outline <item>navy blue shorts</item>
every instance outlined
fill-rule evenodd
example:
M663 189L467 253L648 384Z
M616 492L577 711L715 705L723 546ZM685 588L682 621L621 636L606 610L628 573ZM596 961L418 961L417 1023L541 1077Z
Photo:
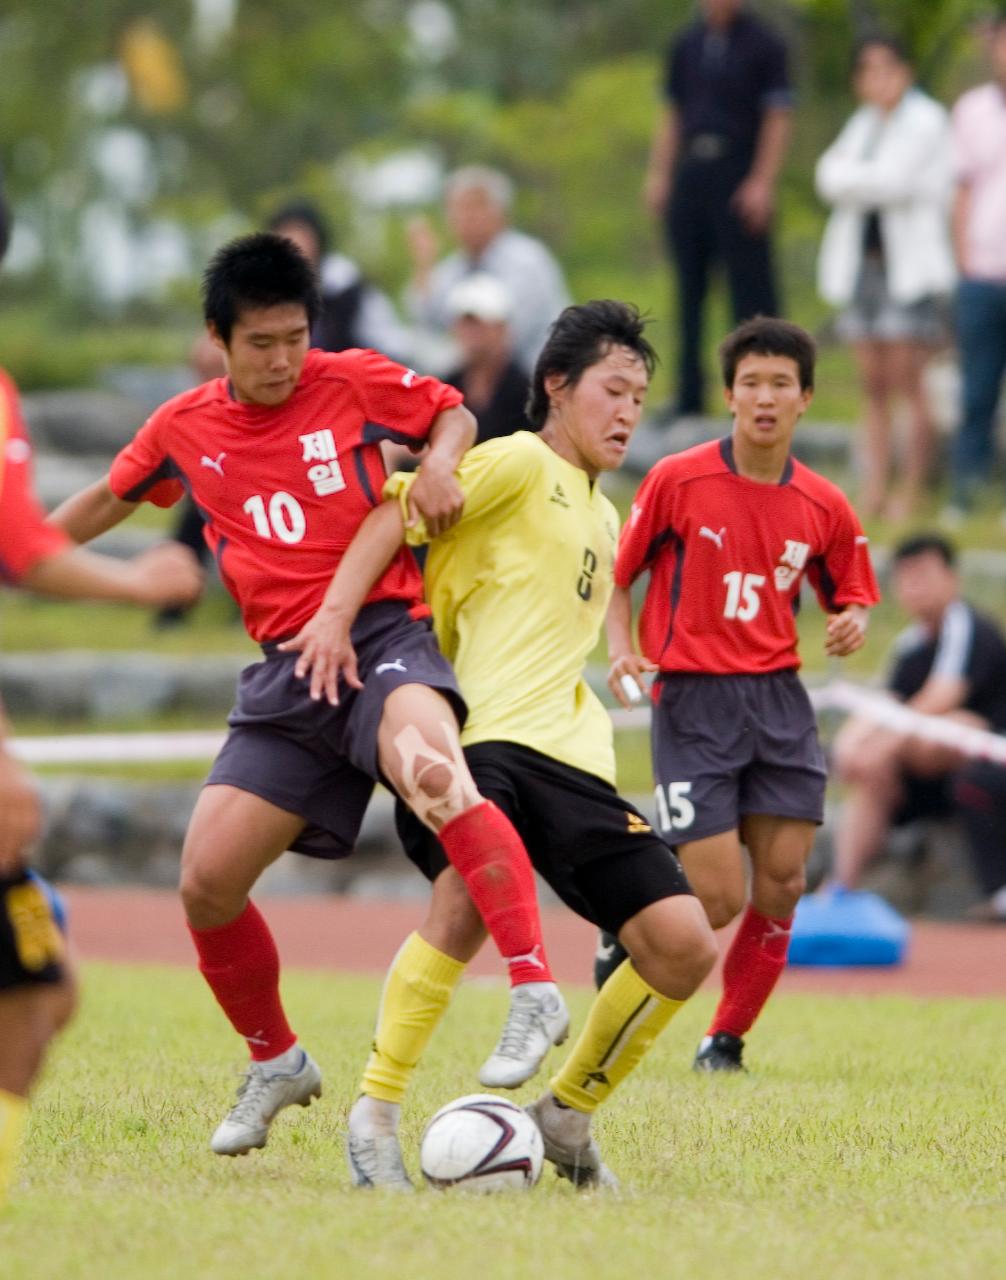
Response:
M826 770L813 709L796 671L786 670L756 675L709 675L675 674L662 677L651 732L658 826L673 845L696 840L737 829L744 815L761 814L820 823L823 819Z
M264 646L265 658L241 672L236 706L228 718L230 732L207 780L207 785L222 784L242 789L305 819L305 827L291 848L315 857L336 858L351 855L376 781L383 781L379 770L377 736L386 698L401 685L419 684L434 688L448 699L461 726L468 714L451 667L439 650L429 620L413 620L403 602L387 601L364 607L351 631L364 690L356 691L340 683L338 707L309 696L310 681L293 675L299 655L280 653L274 645Z
M463 752L481 796L494 802L514 824L538 873L574 913L616 935L626 921L657 900L692 892L677 857L636 808L604 780L519 744L497 741L468 745ZM432 882L448 864L440 842L400 801L395 810L399 834L408 856Z
M35 873L25 870L0 878L0 992L33 985L55 984L63 981L65 975L62 907L55 891Z

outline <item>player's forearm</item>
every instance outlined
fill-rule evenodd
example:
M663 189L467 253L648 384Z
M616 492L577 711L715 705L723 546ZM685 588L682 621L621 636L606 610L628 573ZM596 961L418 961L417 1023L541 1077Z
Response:
M421 465L428 472L435 471L453 474L467 450L474 444L477 432L477 422L471 412L462 405L442 411L434 420L428 438L428 450Z
M131 562L121 561L74 547L38 561L19 581L19 586L30 591L62 598L101 600L129 603L143 603L142 585Z
M107 476L70 497L54 510L48 518L50 522L65 531L76 543L86 543L119 524L136 510L138 504L127 502L119 498L111 491Z
M792 136L792 111L787 108L773 108L766 112L759 131L754 158L749 176L756 178L774 187L785 160Z
M632 630L632 612L631 595L628 589L615 586L606 616L606 626L609 661L614 662L616 658L635 652Z
M319 611L350 626L370 592L404 542L404 520L399 502L395 499L384 502L368 514L342 558L322 601Z

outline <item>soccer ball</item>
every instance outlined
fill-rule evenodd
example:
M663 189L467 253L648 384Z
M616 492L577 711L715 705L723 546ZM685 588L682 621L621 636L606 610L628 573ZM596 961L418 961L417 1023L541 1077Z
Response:
M420 1162L423 1176L430 1185L438 1189L459 1186L469 1190L490 1191L531 1189L540 1177L543 1160L543 1141L536 1123L522 1108L493 1094L475 1094L456 1099L439 1110L428 1123L421 1141Z

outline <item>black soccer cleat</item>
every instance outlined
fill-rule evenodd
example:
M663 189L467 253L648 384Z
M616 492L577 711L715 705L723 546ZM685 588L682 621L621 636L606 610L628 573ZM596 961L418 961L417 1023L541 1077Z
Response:
M703 1038L693 1062L693 1070L701 1072L742 1072L747 1071L742 1062L743 1040L739 1037L727 1032L716 1032Z
M600 930L598 937L594 961L594 980L596 989L600 989L611 975L625 960L629 955L621 945L616 935Z

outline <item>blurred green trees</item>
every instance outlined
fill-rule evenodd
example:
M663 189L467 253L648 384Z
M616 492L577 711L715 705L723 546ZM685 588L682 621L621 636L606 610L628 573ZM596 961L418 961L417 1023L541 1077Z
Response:
M334 216L346 245L387 288L398 289L407 270L400 224L420 205L437 208L435 185L381 195L380 184L362 181L390 158L417 151L436 169L478 160L497 164L514 174L519 190L517 221L552 244L566 265L577 297L618 292L662 312L667 285L656 230L640 210L639 187L658 101L661 55L672 34L694 11L679 0L311 0L57 0L0 2L0 155L24 231L2 289L6 303L31 300L36 315L53 311L74 324L96 312L93 263L106 235L128 235L138 286L119 280L118 313L191 314L197 267L224 236L258 221L269 205L296 190L310 193ZM812 163L849 111L848 62L855 34L875 25L899 34L911 48L926 86L946 100L982 74L973 25L985 6L978 0L762 0L754 5L787 32L800 89L798 132L784 187L783 225L792 285L810 310L809 273L822 218L811 188ZM142 268L178 243L187 245L187 270L164 269L147 291ZM0 327L0 359L18 363Z

